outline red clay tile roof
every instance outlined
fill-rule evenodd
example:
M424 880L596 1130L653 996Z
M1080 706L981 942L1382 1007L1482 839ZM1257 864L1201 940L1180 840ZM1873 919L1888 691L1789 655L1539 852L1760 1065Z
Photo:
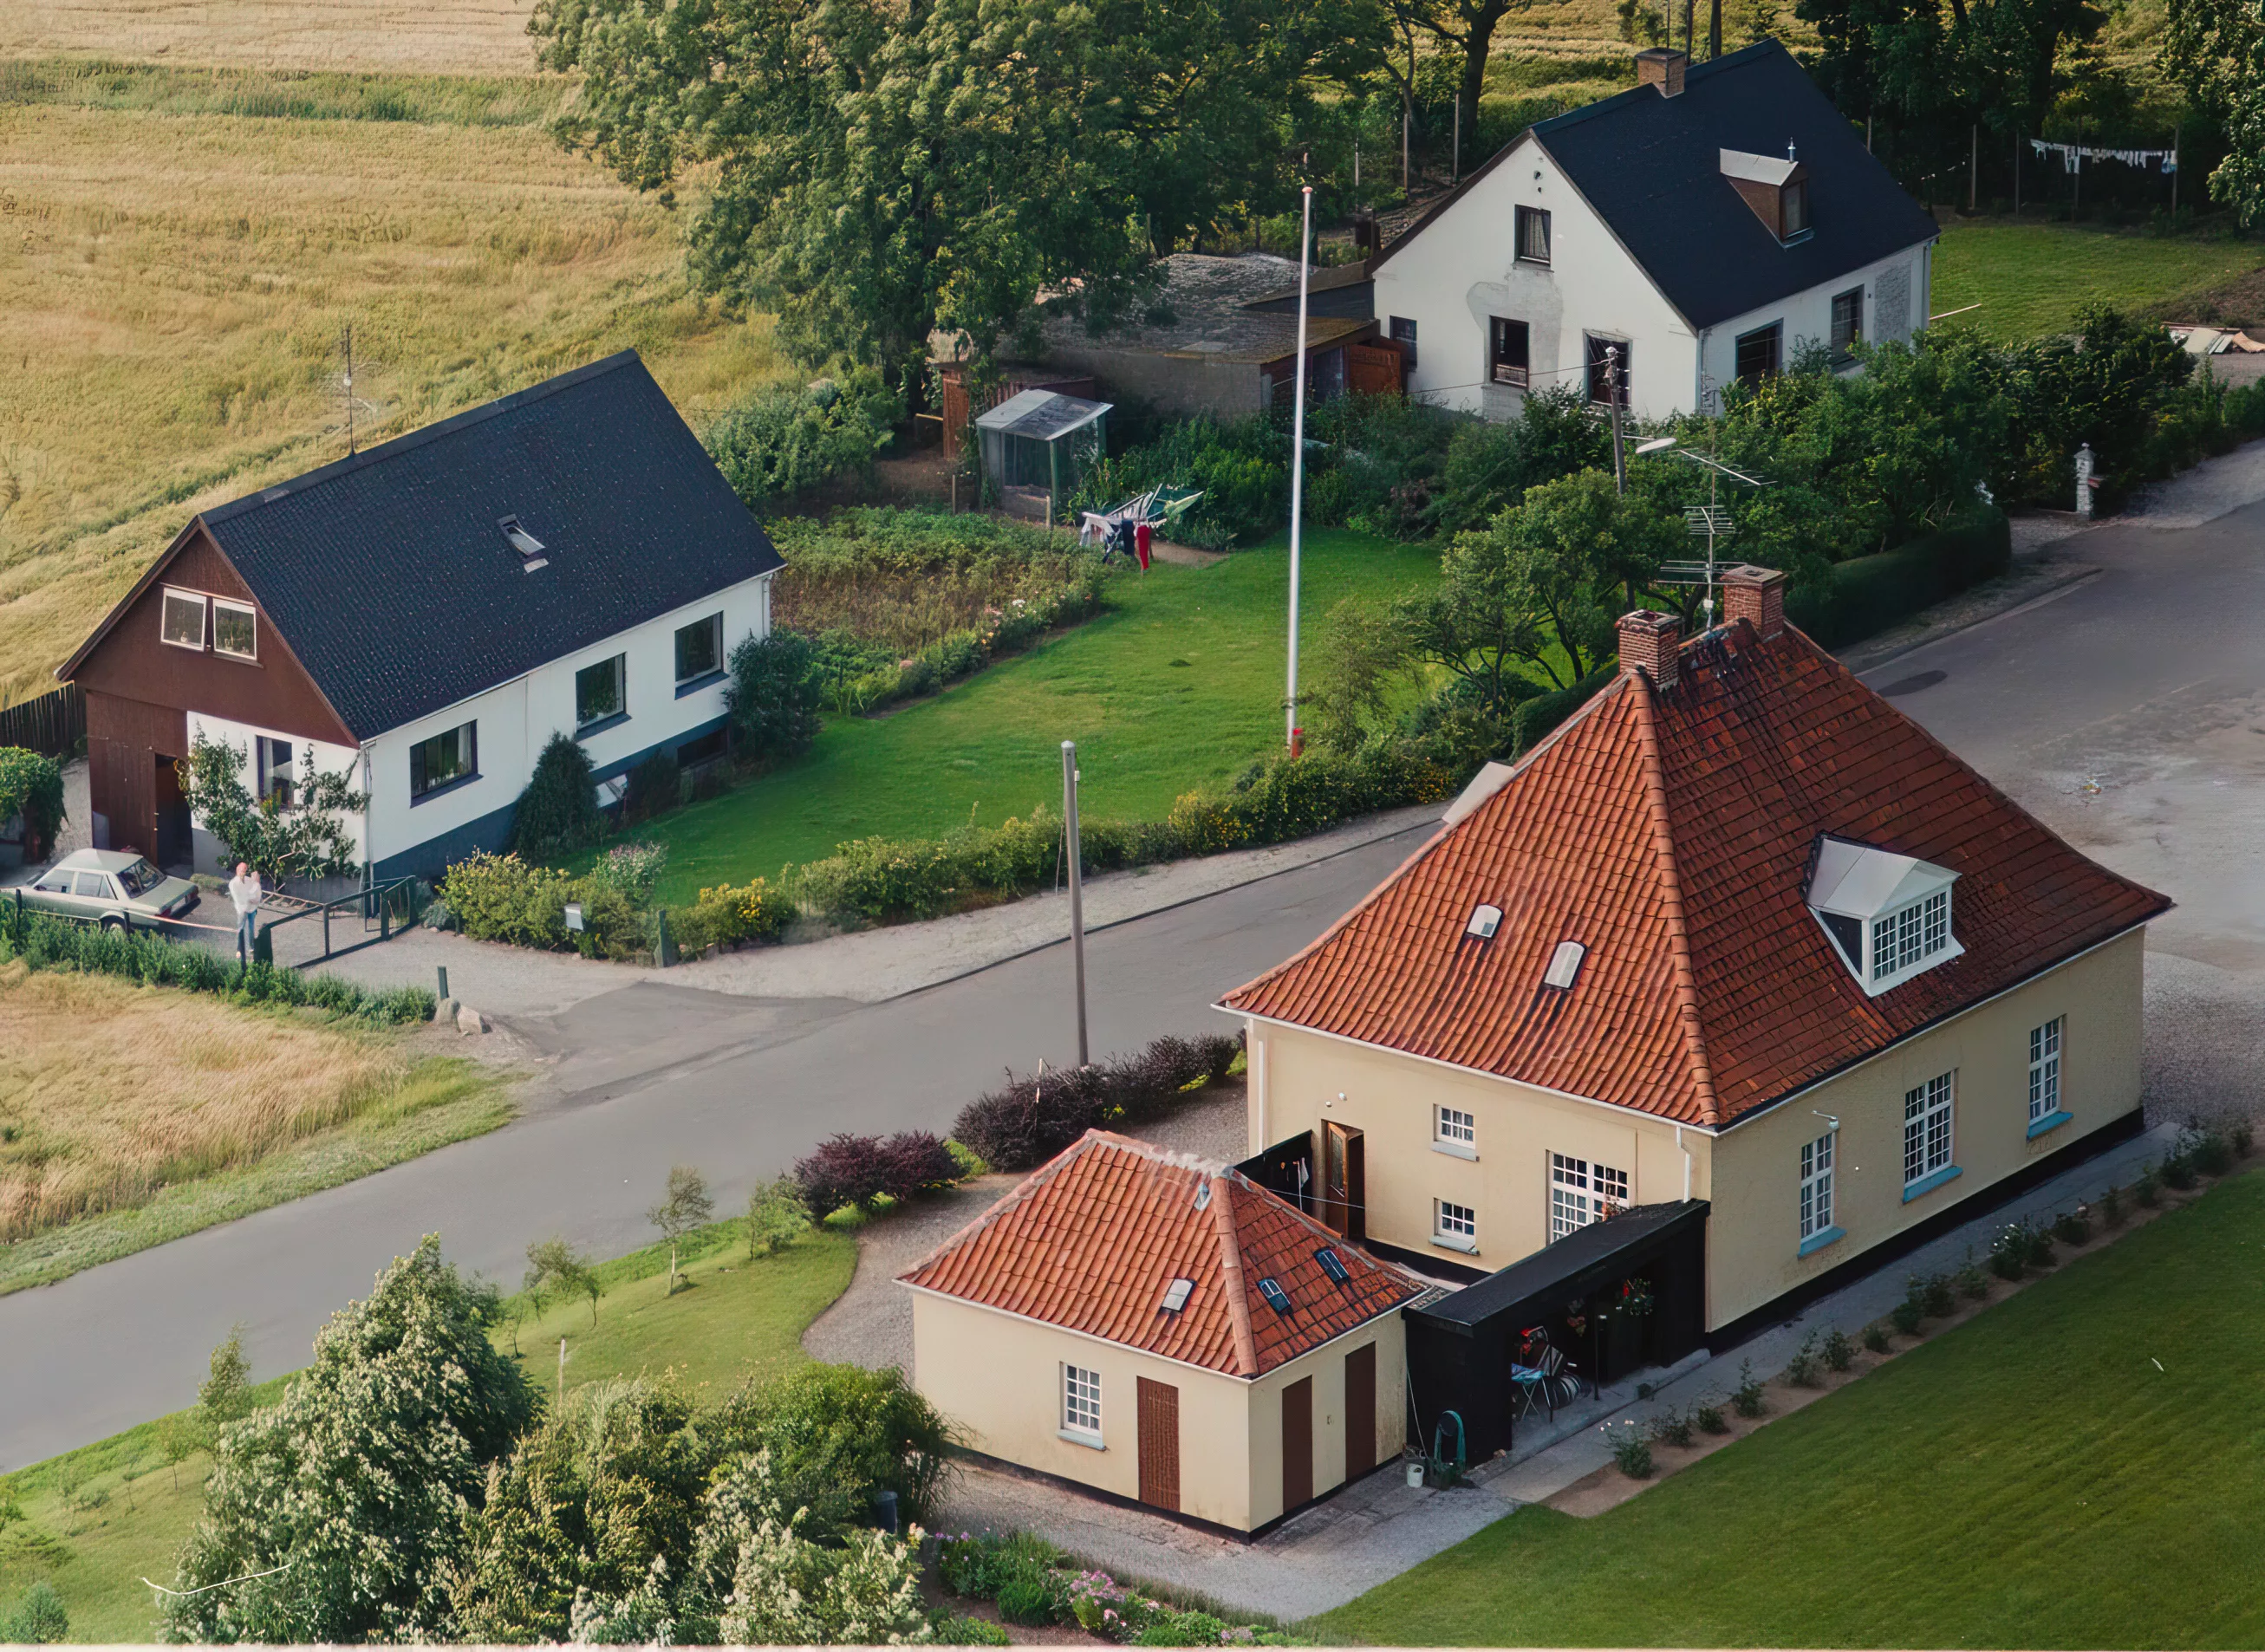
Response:
M1225 997L1226 1008L1693 1124L1722 1124L2167 910L2170 902L2081 856L1794 629L1765 641L1744 621L1684 646L1677 683L1663 695L1646 679L1621 677L1533 753L1493 797L1433 839L1345 918L1296 957ZM1965 952L1870 999L1842 963L1804 899L1813 847L1826 833L1912 855L1955 871L1952 929ZM1541 983L1553 949L1569 938L1588 949L1570 991ZM1490 942L1465 937L1465 924L1481 902L1504 913Z
M1236 1173L1103 1132L1092 1130L899 1278L906 1283L1232 1375L1253 1379L1421 1295L1427 1286L1412 1274L1379 1262ZM1333 1284L1316 1258L1323 1246L1335 1249L1351 1277L1347 1284ZM1165 1292L1176 1277L1195 1282L1185 1307L1175 1314L1162 1307ZM1259 1281L1278 1280L1292 1304L1287 1316L1268 1306Z

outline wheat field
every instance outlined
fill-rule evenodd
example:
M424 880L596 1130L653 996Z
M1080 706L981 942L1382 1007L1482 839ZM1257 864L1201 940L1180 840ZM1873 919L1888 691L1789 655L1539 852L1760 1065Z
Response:
M30 972L18 961L0 967L0 1241L12 1241L87 1214L140 1204L160 1188L247 1163L354 1117L398 1088L410 1069L397 1040L237 1008L210 996L135 986L107 977Z
M359 357L357 421L364 437L409 429L630 345L640 349L681 409L695 420L779 371L765 324L728 321L687 290L678 222L584 158L564 153L536 122L477 127L410 120L251 118L51 102L0 105L0 704L52 687L51 671L193 513L344 454L339 337L352 324ZM383 600L342 575L340 601Z
M531 46L524 30L533 0L8 0L0 8L0 57L94 56L120 60L288 69L351 69L367 71L525 74L532 69Z

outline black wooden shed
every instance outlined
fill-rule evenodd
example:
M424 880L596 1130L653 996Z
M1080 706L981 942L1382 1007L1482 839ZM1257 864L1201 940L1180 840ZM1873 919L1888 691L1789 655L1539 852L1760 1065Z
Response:
M1705 1341L1705 1241L1708 1202L1686 1200L1637 1207L1581 1228L1475 1284L1405 1312L1411 1402L1423 1445L1431 1446L1443 1413L1455 1411L1467 1431L1468 1459L1475 1462L1511 1446L1520 1394L1511 1372L1526 1332L1539 1327L1564 1355L1584 1386L1591 1379L1606 1384L1637 1369L1674 1363ZM1648 1299L1648 1311L1629 1311Z

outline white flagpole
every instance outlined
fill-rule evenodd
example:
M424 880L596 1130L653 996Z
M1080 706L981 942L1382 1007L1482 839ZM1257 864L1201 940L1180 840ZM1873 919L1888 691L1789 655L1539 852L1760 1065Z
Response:
M1301 745L1298 710L1299 622L1302 501L1303 442L1307 375L1307 309L1312 187L1304 186L1301 223L1300 295L1293 430L1293 476L1290 507L1290 557L1285 740L1294 754Z

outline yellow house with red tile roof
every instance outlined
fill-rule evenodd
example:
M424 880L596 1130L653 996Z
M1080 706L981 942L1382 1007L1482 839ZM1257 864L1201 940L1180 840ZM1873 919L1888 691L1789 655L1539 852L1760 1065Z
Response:
M1351 913L1298 955L1223 1000L1248 1027L1249 1146L1280 1164L1303 1150L1317 1214L1385 1251L1491 1273L1618 1208L1708 1199L1705 1324L1717 1346L1851 1273L2138 1127L2145 925L2170 903L2085 858L1783 621L1782 574L1745 567L1725 579L1725 625L1686 644L1672 616L1639 612L1620 621L1621 675L1517 766L1491 766L1449 812L1449 824Z
M1132 1502L1242 1532L1256 1531L1398 1455L1403 1439L1404 1343L1399 1308L1425 1294L1425 1281L1366 1253L1234 1170L1092 1130L899 1277L914 1294L914 1384L980 1453Z

